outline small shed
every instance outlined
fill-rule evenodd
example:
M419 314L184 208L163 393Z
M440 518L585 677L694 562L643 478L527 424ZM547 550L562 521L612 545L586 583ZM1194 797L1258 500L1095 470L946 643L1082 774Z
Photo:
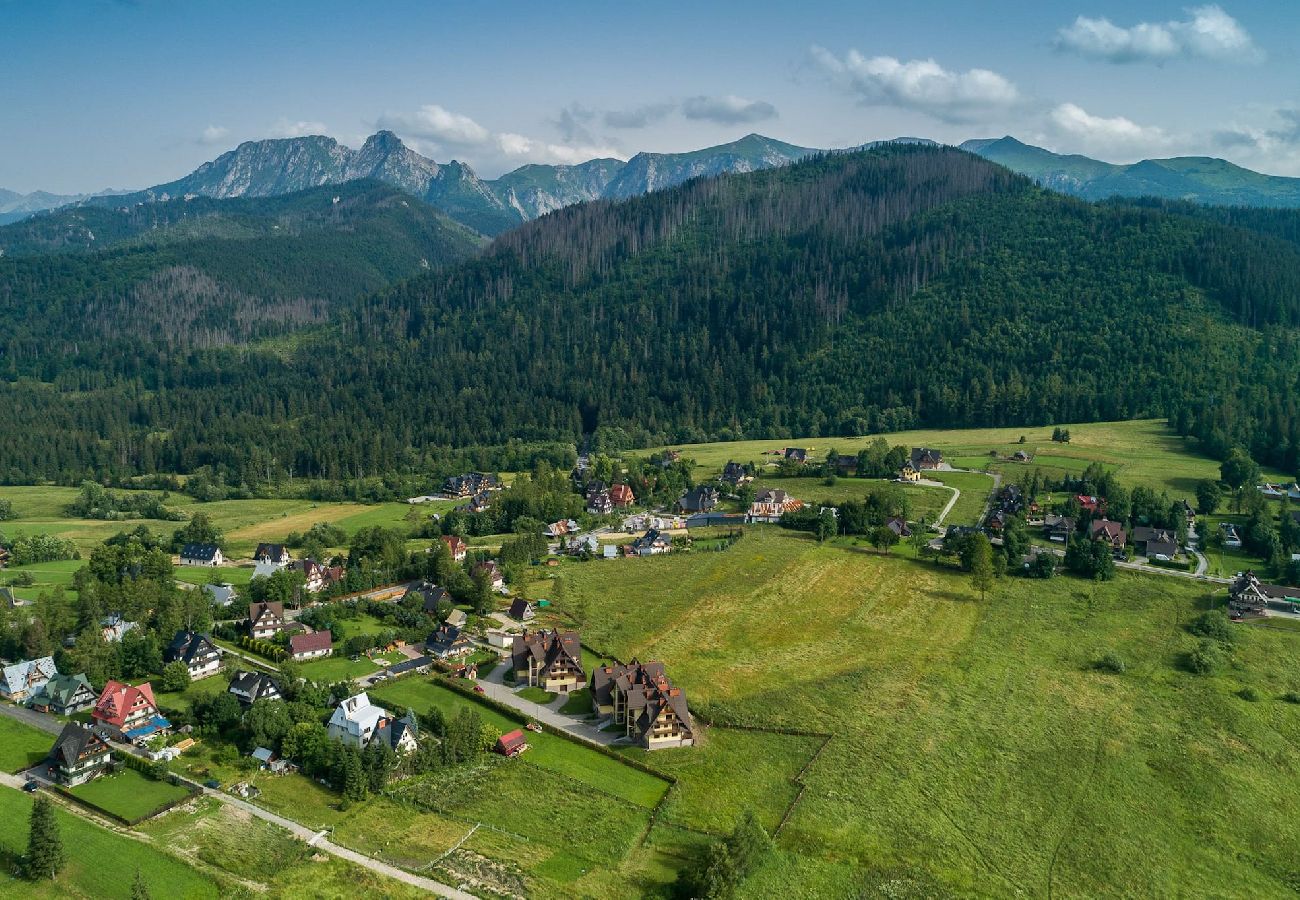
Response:
M523 730L516 729L500 736L495 746L495 752L507 757L515 757L527 750L528 746Z

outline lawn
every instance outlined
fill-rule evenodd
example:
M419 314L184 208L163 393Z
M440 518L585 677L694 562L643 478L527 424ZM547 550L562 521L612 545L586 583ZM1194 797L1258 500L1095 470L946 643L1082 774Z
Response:
M251 580L255 571L252 566L199 567L188 566L178 567L174 568L175 578L179 581L196 585L217 584L228 583L242 588L247 586Z
M150 815L167 804L185 797L188 793L185 788L149 778L134 769L120 767L115 774L101 776L86 783L69 789L74 796L91 805L129 821Z
M1114 582L1002 580L981 604L966 577L950 569L775 530L755 531L728 553L652 558L637 567L591 566L566 569L566 596L589 604L586 640L625 658L660 659L699 714L722 721L827 732L835 736L802 778L808 787L778 838L784 869L808 895L854 894L902 873L932 887L921 894L1012 895L1178 895L1194 882L1200 895L1269 896L1289 893L1300 831L1291 800L1300 789L1293 748L1300 742L1300 708L1275 699L1300 685L1300 641L1288 630L1242 630L1233 663L1209 678L1185 672L1183 660L1196 641L1184 627L1210 600L1206 587L1183 579L1122 573ZM716 765L704 754L674 773L682 782L669 808L676 821L726 825L718 800L755 807L769 821L779 798L726 786L727 770L747 773L761 755L719 743ZM1100 674L1092 663L1111 650L1128 662L1123 676ZM799 757L793 751L772 775L778 785ZM645 761L668 769L674 758L650 753ZM1250 686L1266 699L1251 704L1238 695Z
M666 781L623 764L579 743L548 733L529 733L530 748L523 757L529 764L578 780L595 789L649 809L655 807L669 786ZM393 710L415 709L417 713L423 713L436 706L450 717L467 705L479 712L484 722L503 733L520 727L518 722L464 696L451 689L422 678L407 678L380 687L370 692L371 698Z
M528 686L517 691L516 694L524 699L540 705L546 705L554 701L557 695L538 687Z
M0 719L0 770L10 773L15 773L40 763L48 755L56 736L3 715Z
M206 678L190 682L182 692L163 692L155 686L155 698L160 708L188 712L197 699L210 696L225 691L228 687L228 682L221 672ZM227 657L227 665L236 668L249 665L239 657ZM151 685L161 685L161 677L151 679Z
M945 520L945 524L976 524L985 507L993 485L993 479L986 474L943 471L927 473L927 477L941 482L960 491L960 496ZM943 502L950 498L950 493Z
M886 480L849 478L837 478L833 485L826 485L823 478L784 478L772 476L757 480L754 484L755 490L780 489L810 505L836 505L847 500L861 500L871 486L891 483ZM932 523L951 496L951 492L942 488L927 485L903 484L902 488L908 496L911 507L911 520L917 521L924 517Z
M939 449L947 456L981 469L988 465L999 468L1013 481L1015 473L1038 465L1045 473L1078 472L1093 460L1117 469L1120 479L1130 487L1140 484L1167 490L1175 498L1192 498L1197 480L1218 478L1218 462L1198 453L1194 444L1181 438L1166 427L1164 420L1153 419L1103 423L1063 424L1072 434L1069 445L1050 441L1053 426L952 430L923 430L881 434L890 445L925 446ZM874 435L850 438L813 438L672 445L700 467L699 477L719 472L728 460L761 463L772 458L763 452L790 446L807 448L812 459L823 458L832 447L839 453L855 453L878 437ZM989 454L992 449L1006 457L1021 449L1035 456L1031 463L993 462ZM1285 477L1266 471L1265 478Z
M11 878L12 862L25 850L32 799L24 793L6 788L0 790L0 854L4 859L0 871L0 895L31 898L82 898L98 900L126 900L130 899L134 872L141 872L152 897L197 900L228 895L213 878L199 872L153 845L116 833L61 810L56 811L68 864L55 881L35 884Z
M302 676L315 681L332 684L343 681L348 681L371 674L382 669L382 665L364 656L353 662L347 655L337 654L321 659L313 660L302 663L300 669Z

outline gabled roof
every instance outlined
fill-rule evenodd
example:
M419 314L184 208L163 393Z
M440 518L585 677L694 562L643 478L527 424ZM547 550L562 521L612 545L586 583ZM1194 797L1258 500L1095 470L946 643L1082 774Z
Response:
M283 604L279 602L254 602L249 605L249 616L251 624L256 625L260 623L263 618L275 618L283 622L285 617Z
M108 752L112 749L109 744L89 727L77 722L68 722L60 733L49 753L56 765L70 768L76 765L84 755Z
M558 666L576 669L579 678L585 680L586 676L582 666L582 653L578 632L560 632L554 629L550 631L526 631L515 639L512 649L512 664L517 671L527 667L531 661L538 663L543 674L548 673Z
M332 634L328 629L306 634L296 634L289 638L290 649L293 654L297 654L332 649Z
M279 699L280 695L279 686L273 677L265 673L249 671L239 671L231 681L229 691L252 703L260 699Z
M181 558L209 560L215 558L220 549L217 544L187 544L182 547L179 555Z
M156 712L157 708L150 683L146 682L137 687L116 681L108 681L100 695L94 710L95 717L119 728L124 724L128 714L140 704L146 704Z
M935 466L942 463L942 454L940 451L924 447L912 448L909 460L915 468L919 468L926 465Z
M275 561L281 560L289 555L286 546L282 544L270 543L259 543L256 548L252 558L257 559L269 559Z
M58 674L53 658L48 656L36 659L23 661L5 667L0 675L6 692L13 693L25 690L32 681L45 681Z
M202 634L182 630L178 632L164 652L164 659L168 662L179 660L187 665L192 665L196 659L220 652L214 643L206 636Z
M523 598L516 598L512 603L509 610L509 616L518 620L534 615L535 611L531 602Z
M371 738L372 741L379 741L386 744L393 750L398 750L404 737L409 734L413 740L418 740L418 724L416 718L411 711L402 717L396 719L389 717L381 720Z
M93 696L93 689L85 674L68 675L56 674L44 684L34 699L42 705L50 705L65 707L72 703L78 692L86 692Z

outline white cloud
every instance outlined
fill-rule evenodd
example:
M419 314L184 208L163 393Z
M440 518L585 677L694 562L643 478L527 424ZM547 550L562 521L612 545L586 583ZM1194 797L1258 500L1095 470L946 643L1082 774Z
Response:
M384 114L378 121L378 126L446 145L465 147L481 146L491 141L491 133L468 116L452 112L437 104L428 104L409 114Z
M778 113L773 105L765 101L751 100L733 95L715 96L698 96L687 99L682 105L682 113L687 119L712 121L721 124L735 124L759 122L777 117Z
M1104 117L1091 114L1074 103L1063 103L1054 108L1049 115L1050 122L1057 133L1069 137L1075 145L1083 148L1086 152L1112 156L1147 155L1169 147L1172 138L1162 129L1155 126L1143 126L1123 116Z
M222 143L229 133L229 129L223 126L208 125L201 133L197 143L207 145Z
M975 122L991 113L1008 110L1020 102L1020 92L1013 83L1001 75L988 69L975 68L962 72L948 70L932 59L902 61L890 56L865 57L853 49L842 59L824 48L815 46L810 51L815 64L835 82L858 96L865 105L884 105L920 111L948 122Z
M270 136L280 138L287 138L326 134L329 130L324 123L317 121L290 120L282 117L270 128Z
M445 162L449 155L465 157L477 168L493 171L516 167L525 163L575 164L599 157L625 157L617 148L592 139L581 126L593 115L575 106L567 110L555 124L566 135L566 140L558 142L537 139L515 132L495 132L481 125L469 116L453 112L435 104L421 106L415 113L386 113L377 120L377 127L392 130L408 141L419 152Z
M608 127L622 129L641 129L660 122L670 115L676 109L676 104L669 102L662 102L643 105L623 110L608 110L603 115L603 122Z
M1143 22L1128 28L1117 26L1108 19L1079 16L1072 25L1059 31L1056 43L1059 49L1114 63L1149 62L1159 63L1178 58L1199 58L1240 62L1257 62L1264 56L1242 25L1216 4L1187 9L1188 19L1159 23Z

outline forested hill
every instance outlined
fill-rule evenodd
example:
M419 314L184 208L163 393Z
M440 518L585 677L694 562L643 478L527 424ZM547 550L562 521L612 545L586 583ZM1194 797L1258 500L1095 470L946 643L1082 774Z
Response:
M63 209L0 228L0 327L6 332L4 362L14 375L39 357L61 368L64 353L75 352L91 342L93 356L115 345L218 346L281 334L325 321L358 297L435 267L458 262L480 251L482 238L430 207L389 186L368 180L279 197L220 200L201 198L146 204L122 210L86 206Z
M1300 435L1295 400L1300 358L1294 326L1300 323L1300 251L1279 219L1196 215L1175 207L1079 201L1046 192L1002 167L949 147L894 146L814 158L782 169L704 179L621 203L599 201L566 208L502 236L482 255L359 300L287 346L164 353L146 341L130 356L97 342L28 346L3 337L7 401L0 408L0 457L12 478L216 466L228 479L254 481L278 471L334 479L423 469L436 447L575 440L586 430L627 445L738 437L853 434L900 427L1044 423L1164 415L1214 448L1244 441L1263 459L1294 466Z

